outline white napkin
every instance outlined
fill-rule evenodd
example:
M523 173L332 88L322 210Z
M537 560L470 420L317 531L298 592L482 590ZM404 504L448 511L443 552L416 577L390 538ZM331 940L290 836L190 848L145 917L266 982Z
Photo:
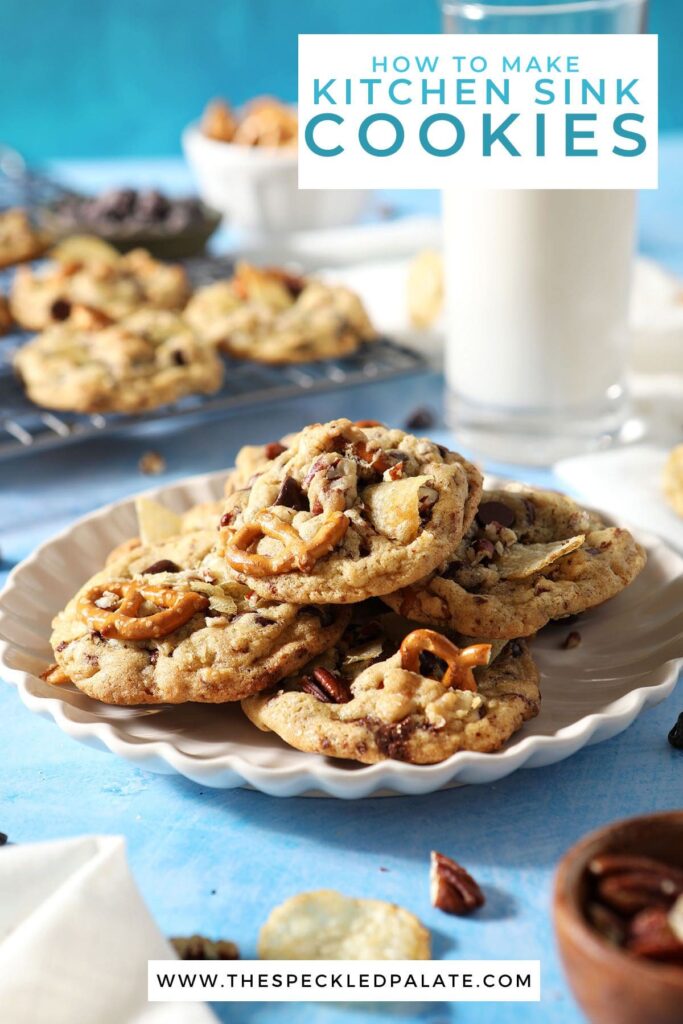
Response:
M0 1016L4 1024L80 1024L85 1021L100 1024L215 1024L216 1019L206 1005L147 1003L147 959L175 959L174 952L157 929L128 869L123 838L92 836L54 842L3 847L0 854Z
M554 467L557 477L574 492L588 503L645 530L658 534L671 545L683 551L683 520L677 516L664 500L661 484L662 472L668 452L664 449L648 444L640 444L563 460Z

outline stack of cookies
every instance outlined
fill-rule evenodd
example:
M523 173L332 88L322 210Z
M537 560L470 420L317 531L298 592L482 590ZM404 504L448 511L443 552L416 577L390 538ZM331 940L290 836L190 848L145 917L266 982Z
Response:
M645 553L626 529L609 527L562 495L524 488L484 491L480 472L461 456L435 443L376 423L341 420L311 426L268 447L242 449L220 508L202 505L171 524L174 535L157 544L126 541L55 619L52 644L57 664L46 678L71 682L92 697L115 705L241 701L244 712L259 729L272 731L296 749L368 763L391 757L419 764L436 763L461 750L494 751L540 710L539 674L530 651L530 638L550 620L575 615L614 596L634 579L645 563Z

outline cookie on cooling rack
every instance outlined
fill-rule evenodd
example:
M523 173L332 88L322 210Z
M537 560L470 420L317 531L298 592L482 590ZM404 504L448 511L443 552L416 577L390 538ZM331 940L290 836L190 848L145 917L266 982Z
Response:
M107 412L139 412L175 401L189 394L212 393L221 387L224 367L219 356L209 347L202 344L180 315L165 310L141 309L116 323L110 323L91 310L79 306L65 323L51 326L19 349L14 358L14 365L32 402L45 408L86 413Z
M152 258L146 250L136 249L124 255L84 261L56 262L38 273L24 266L18 268L11 287L10 302L13 316L20 325L31 330L41 330L52 324L68 320L74 307L84 306L97 311L112 320L118 320L142 308L178 310L184 306L189 294L188 278L182 266L163 263Z
M280 270L258 268L240 262L232 279L211 284L196 291L185 311L185 316L205 342L217 345L233 356L266 363L300 363L348 355L356 350L362 342L374 340L376 333L359 297L349 289L309 278L297 277Z

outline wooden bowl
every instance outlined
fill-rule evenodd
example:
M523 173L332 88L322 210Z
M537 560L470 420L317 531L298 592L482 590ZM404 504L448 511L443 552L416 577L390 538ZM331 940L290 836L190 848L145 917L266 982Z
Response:
M683 869L683 811L672 811L620 821L587 836L569 850L560 863L556 874L554 897L554 923L561 957L571 989L589 1020L595 1024L681 1024L683 1020L683 967L651 961L632 955L610 944L586 919L584 910L588 892L587 865L594 856L604 853L639 854L659 859Z

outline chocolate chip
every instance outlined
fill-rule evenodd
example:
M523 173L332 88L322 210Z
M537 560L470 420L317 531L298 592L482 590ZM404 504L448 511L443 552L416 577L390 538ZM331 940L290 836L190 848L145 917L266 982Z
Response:
M141 572L145 575L163 573L176 573L181 571L181 569L177 564L170 560L166 559L162 559L153 563Z
M677 721L668 734L668 741L672 747L679 750L683 750L683 711L678 717Z
M335 612L330 606L308 605L307 606L303 606L301 610L317 616L319 618L321 626L326 628L332 625L335 620Z
M524 649L523 645L518 639L514 639L509 642L508 646L508 650L511 656L516 658L522 656Z
M265 458L269 460L273 460L288 449L285 446L278 442L272 442L265 445L264 452Z
M57 298L52 304L50 308L50 314L52 319L59 322L63 322L69 318L71 311L71 304L68 300L61 298Z
M274 624L274 620L259 614L254 615L254 624L260 626L268 626Z
M308 502L300 486L294 478L287 476L283 481L276 499L274 503L275 506L281 506L290 508L296 511L308 511Z
M502 502L496 501L489 501L481 504L478 509L476 517L481 526L485 526L492 523L496 523L503 527L512 527L515 521L515 513L511 508Z
M8 835L3 832L0 832L0 846L4 846L8 841Z
M434 413L428 408L424 407L419 407L411 412L405 422L406 429L426 429L434 425L435 419Z
M580 645L582 640L581 635L578 631L571 631L566 637L561 645L563 649L568 650L576 648Z
M55 648L56 652L62 652L68 646L69 642L67 641L61 641Z
M177 350L173 352L173 359L174 363L178 366L184 366L187 364L187 360L183 352Z

